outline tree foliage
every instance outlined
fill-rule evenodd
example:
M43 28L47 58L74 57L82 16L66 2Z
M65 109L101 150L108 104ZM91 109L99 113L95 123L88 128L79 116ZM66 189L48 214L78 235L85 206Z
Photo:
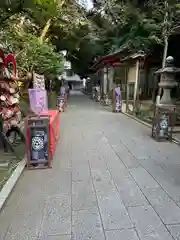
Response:
M127 0L96 0L93 9L89 11L77 1L71 0L31 0L27 1L19 0L1 0L0 7L1 14L0 21L2 29L2 33L0 37L1 42L10 44L14 53L20 52L17 57L19 63L24 71L29 71L32 67L40 71L59 72L58 66L62 67L62 57L57 52L64 50L68 51L68 60L70 60L75 71L81 75L88 74L90 68L95 60L99 57L117 50L127 49L127 51L132 52L140 50L151 53L156 46L161 46L163 47L165 36L169 37L172 32L173 27L179 24L180 18L180 5L177 0L135 0L131 1ZM19 23L23 20L23 27L19 29ZM16 25L12 24L12 21L16 21ZM26 49L22 53L21 49Z
M17 61L18 71L20 75L28 74L27 72L37 71L38 73L49 74L57 74L63 71L63 58L61 54L57 53L56 48L48 39L41 39L41 32L43 31L43 27L48 19L54 15L56 18L58 10L58 6L55 2L47 0L36 0L29 2L29 5L23 4L24 1L18 1L9 1L9 5L7 5L7 1L1 8L8 11L3 14L9 17L7 19L3 18L3 26L1 27L0 42L3 47L7 53L11 52L11 53L15 54Z
M122 48L126 47L130 49L141 50L149 51L154 45L163 43L163 36L165 28L167 29L169 34L175 25L178 24L179 18L178 8L177 3L178 1L171 0L167 0L167 7L165 4L166 1L162 0L134 1L128 1L106 0L98 1L97 11L94 13L98 15L100 10L108 18L111 25L110 30L108 30L107 35L111 34L110 41L110 47L117 48ZM168 14L167 20L165 23L165 12L169 13ZM112 34L112 30L114 33L116 34Z

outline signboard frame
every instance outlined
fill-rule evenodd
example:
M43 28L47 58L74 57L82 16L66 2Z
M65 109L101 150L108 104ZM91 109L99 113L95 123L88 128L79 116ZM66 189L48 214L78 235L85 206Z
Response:
M157 141L172 141L172 136L173 128L175 121L175 108L171 109L169 109L161 107L156 107L155 114L152 125L152 132L151 136Z
M27 168L30 169L34 169L34 168L34 164L36 167L35 169L46 168L51 168L51 164L52 160L50 154L50 117L48 116L42 115L44 116L30 116L26 121L26 127L27 139L26 143L27 159ZM46 145L47 151L47 159L43 158L39 158L38 160L33 160L32 157L32 141L33 131L44 131L47 137L47 141Z

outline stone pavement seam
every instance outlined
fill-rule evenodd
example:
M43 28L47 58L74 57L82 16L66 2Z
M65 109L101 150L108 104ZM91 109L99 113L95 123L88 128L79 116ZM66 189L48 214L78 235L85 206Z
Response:
M87 212L91 212L91 210L94 216L95 214L96 221L99 217L100 224L100 228L98 227L97 233L94 225L93 228L93 232L92 229L91 229L88 236L85 235L89 232L88 231L88 227L85 231L86 232L84 236L83 235L84 229L81 225L80 227L82 227L82 231L78 237L80 237L76 239L84 239L82 237L95 239L98 237L102 240L105 240L106 238L102 220L100 210L99 212L99 207L97 199L96 193L93 182L89 160L87 157L87 166L89 170L87 171L89 172L88 179L86 179L89 183L91 182L94 193L95 194L96 206L90 208L78 209L72 209L72 214L77 217L79 215L82 216L81 214L85 213L85 216ZM76 234L78 233L78 226L75 226L75 229L74 226L74 219L73 217L72 224L72 239L76 238ZM74 180L71 182L81 182L86 180L84 178L80 180ZM82 131L80 135L84 143L84 136ZM86 148L84 148L85 152L85 156L87 155L87 151ZM93 223L94 219L92 219L93 221L91 222L93 226ZM87 217L85 221L86 223L87 219ZM83 218L83 222L84 224L84 220ZM73 231L73 227L74 229L74 233ZM82 156L82 151L81 154ZM98 235L97 237L96 234ZM78 215L76 215L77 213ZM98 224L97 222L96 224ZM95 237L94 235L95 234Z
M82 190L81 188L81 191L87 188L90 183L92 184L92 178L89 178L85 185L85 187L84 185ZM87 210L87 207L83 207L85 208L81 207L76 209L73 209L73 199L72 202L72 211L76 211ZM75 183L79 183L77 182L81 183L83 181L81 180L72 180L72 184ZM72 197L70 198L73 198L73 191L71 195Z
M51 199L49 198L48 198L45 205L43 212L42 219L41 218L40 228L37 235L37 240L41 237L41 233L43 229L42 229L45 216L45 211L48 204L48 201L49 203Z
M146 170L153 179L157 182L160 187L169 197L176 205L180 208L180 207L177 203L169 194L157 180L148 170L136 157L130 149L120 140L121 144L123 144L123 145L129 152L138 162L140 166ZM113 146L109 143L109 144L115 153L116 155L120 160L126 168L131 175L133 177L129 170L130 169L126 166L121 158L117 153ZM156 164L157 164L154 159L150 156L148 158ZM162 167L162 164L158 164L161 168L161 169L167 172L167 168L166 170L164 170L164 167ZM170 176L175 180L176 180L171 174ZM138 146L135 142L134 140L134 143ZM139 187L141 189L139 185L137 184ZM144 194L143 191L142 193ZM146 197L145 194L144 196ZM149 203L149 200L148 201Z
M140 189L142 193L146 199L149 204L153 209L159 218L166 229L172 237L174 239L170 231L167 227L165 223L162 220L160 216L157 212L154 207L146 196L137 182L127 167L121 159L117 154L113 147L112 147L110 143L109 144L114 152L115 152L116 156L118 157L125 167L130 174L132 178L133 178L137 185ZM142 166L141 162L140 164L151 176L159 185L162 189L166 192L156 180L144 167L145 166ZM126 145L123 144L123 141L122 143L132 155L134 154L130 151L129 150L126 146ZM138 233L136 227L135 230L140 240L140 237ZM125 206L128 212L128 216L129 214L128 207ZM115 185L118 192L119 192L119 191L116 184ZM169 196L168 193L167 195ZM137 207L136 205L135 207ZM112 178L112 175L111 176Z
M134 156L132 152L131 153L137 160L142 168L144 168L149 174L158 184L160 187L168 196L177 206L178 207L180 208L180 207L175 200L171 197L167 191L161 184L160 182L159 184L159 182L148 170L144 165L143 167L143 164ZM149 159L156 163L153 158L149 157ZM163 170L165 169L160 165L162 164L158 164L161 168ZM175 180L173 177L174 176L169 175L174 179ZM166 169L165 171L167 172Z
M132 223L132 220L129 213L128 208L125 204L122 198L121 197L120 193L114 180L111 172L105 160L104 161L106 166L108 170L112 180L116 189L116 190L118 193L121 199L126 210L128 214L128 216ZM129 229L134 229L139 239L140 239L138 232L134 225L134 224L132 225L135 227L131 228L126 228ZM109 143L108 143L113 151L114 153L114 150ZM122 230L120 229L113 229L116 230ZM104 136L106 137L105 134ZM117 155L116 152L115 154ZM118 155L117 157L119 158ZM113 230L112 228L111 230Z
M135 230L135 227L132 227L128 228L123 228L115 229L111 229L107 230L109 229L105 230L107 232L119 230L121 231L122 230Z
M106 236L104 227L102 218L99 205L98 202L98 200L95 187L92 175L91 165L88 157L88 163L90 171L90 175L92 180L93 189L95 193L96 201L97 205L100 218L101 222L101 226L103 231L104 239L106 240ZM88 156L87 148L86 151L86 152ZM83 137L84 139L84 136Z

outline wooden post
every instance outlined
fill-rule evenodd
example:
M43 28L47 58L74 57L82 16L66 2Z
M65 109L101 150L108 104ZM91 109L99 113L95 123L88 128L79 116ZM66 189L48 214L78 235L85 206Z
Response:
M107 67L105 67L104 70L104 89L103 94L107 94Z
M108 95L108 99L109 97L109 69L110 68L106 67L107 75L107 87L106 91Z
M134 92L133 107L133 114L135 114L136 103L138 88L138 84L139 80L138 82L139 78L139 60L137 60L136 63L136 74L135 81Z
M100 78L100 93L101 99L103 97L104 87L104 68L101 68L100 71L99 80Z
M128 69L126 65L125 68L125 75L126 89L126 112L128 112L128 108L129 96L129 91L128 78Z

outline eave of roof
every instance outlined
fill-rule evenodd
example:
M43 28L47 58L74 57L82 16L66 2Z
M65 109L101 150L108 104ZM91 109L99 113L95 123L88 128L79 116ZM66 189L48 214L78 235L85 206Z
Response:
M135 53L123 58L121 61L122 62L130 60L141 59L146 57L147 55L142 51L138 51L140 52Z
M101 66L111 63L118 62L120 62L120 56L119 56L122 51L123 50L118 50L114 52L100 58L91 68L92 69L96 69Z
M141 59L146 57L146 54L142 51L140 51L136 53L132 54L120 59L120 54L122 54L123 50L122 49L115 52L108 55L102 57L93 65L91 69L97 69L105 65L110 64L117 62L118 62L118 63L127 61L135 59Z

